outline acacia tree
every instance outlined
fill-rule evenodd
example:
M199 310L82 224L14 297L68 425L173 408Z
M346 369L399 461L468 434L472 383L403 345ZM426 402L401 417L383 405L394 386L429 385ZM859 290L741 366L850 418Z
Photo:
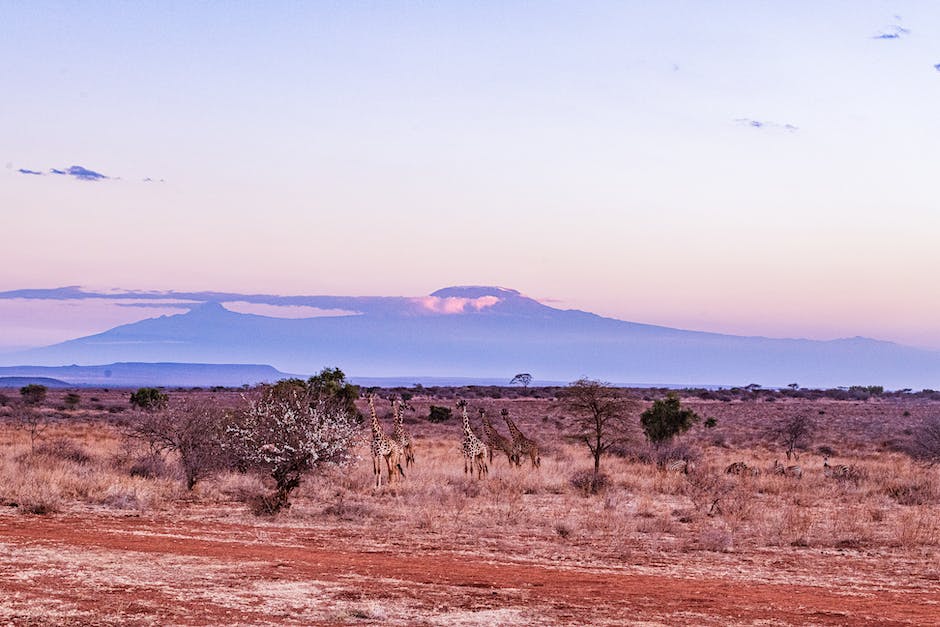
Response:
M223 408L209 402L190 401L185 403L169 407L159 411L141 412L131 423L129 428L131 437L147 442L154 457L171 451L177 455L184 477L187 489L191 491L199 480L222 468L224 461L222 438L225 414Z
M782 443L785 448L785 453L788 460L796 455L796 449L807 445L812 435L815 425L813 421L810 417L803 415L795 415L789 417L781 418L771 429L771 436L776 440Z
M560 393L563 408L570 413L573 430L571 437L587 446L593 458L594 465L590 492L596 493L600 482L600 466L601 458L611 447L621 443L627 439L627 412L632 408L633 402L623 397L618 390L612 388L610 384L588 379L581 379L572 383Z
M532 375L529 373L518 373L510 380L510 385L521 384L525 391L532 380Z
M263 503L265 511L275 513L290 506L289 499L291 492L299 486L305 473L321 465L344 465L350 460L350 449L359 434L359 427L354 417L344 409L322 401L312 401L310 394L294 386L285 386L280 389L276 387L263 389L259 395L246 399L246 407L232 416L224 432L225 447L230 450L242 466L265 474L275 481L275 493Z

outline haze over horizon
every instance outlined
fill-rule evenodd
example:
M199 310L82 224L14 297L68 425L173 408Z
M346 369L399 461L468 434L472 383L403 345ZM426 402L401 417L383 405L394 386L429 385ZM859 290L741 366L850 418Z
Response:
M190 4L139 5L12 3L0 8L0 81L11 88L0 101L0 199L7 236L0 266L0 291L80 285L109 289L204 291L256 294L421 297L448 285L503 285L546 303L639 323L748 336L824 339L862 336L940 350L940 292L933 285L940 258L935 166L940 160L940 4L932 2L753 3L740 0L713 5L683 2L434 3ZM123 307L97 300L61 302L0 299L0 349L52 343L180 308Z

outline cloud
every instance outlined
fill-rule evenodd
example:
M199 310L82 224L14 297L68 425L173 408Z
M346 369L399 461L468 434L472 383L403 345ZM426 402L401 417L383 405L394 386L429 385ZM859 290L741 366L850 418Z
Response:
M78 165L73 165L65 169L53 168L48 169L49 174L64 176L70 176L78 180L85 181L121 180L121 177L108 176L94 170ZM18 172L25 175L43 175L45 172L24 168L20 168ZM165 179L157 179L149 177L144 177L140 182L156 182L163 183Z
M799 127L788 123L782 124L774 122L757 120L749 118L737 118L733 121L746 127L757 129L773 129L793 133L799 130Z
M938 63L933 66L936 71L940 72L940 63Z
M73 165L65 173L79 180L94 181L108 179L109 177L95 171L85 168L81 166Z
M473 312L482 310L493 306L502 300L498 297L489 295L476 298L456 297L446 297L430 296L414 299L421 309L426 312L449 315Z
M890 40L895 39L899 39L903 36L910 34L910 30L895 24L881 31L872 37L872 39Z

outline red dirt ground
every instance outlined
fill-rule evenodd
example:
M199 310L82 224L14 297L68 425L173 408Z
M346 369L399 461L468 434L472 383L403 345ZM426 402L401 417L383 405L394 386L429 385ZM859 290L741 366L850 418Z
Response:
M312 529L289 530L225 522L187 523L179 527L170 520L93 516L36 517L0 514L0 607L13 624L399 624L704 624L931 625L940 622L940 589L886 590L873 593L715 577L701 578L648 575L617 568L562 567L544 563L485 560L443 550L414 552L357 549L355 539L318 536ZM315 596L300 592L288 605L271 610L260 597L267 586L324 585ZM30 603L55 603L63 611L51 623L48 611L31 618ZM101 568L124 575L103 586L93 575ZM234 599L251 585L262 592L257 600ZM137 573L140 563L150 564L162 577ZM206 574L198 580L187 579L187 569ZM361 610L370 603L384 606L380 611ZM335 611L351 604L359 609Z

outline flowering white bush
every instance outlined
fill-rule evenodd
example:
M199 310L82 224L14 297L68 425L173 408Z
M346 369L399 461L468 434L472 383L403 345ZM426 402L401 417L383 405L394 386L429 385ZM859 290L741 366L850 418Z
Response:
M288 496L300 483L304 473L319 465L344 465L351 459L350 450L359 434L360 428L354 417L343 409L317 402L312 404L306 394L296 390L283 391L276 393L269 389L258 398L247 399L247 408L236 415L226 429L226 446L242 467L266 473L275 480L276 493L266 506L272 512L289 506Z

